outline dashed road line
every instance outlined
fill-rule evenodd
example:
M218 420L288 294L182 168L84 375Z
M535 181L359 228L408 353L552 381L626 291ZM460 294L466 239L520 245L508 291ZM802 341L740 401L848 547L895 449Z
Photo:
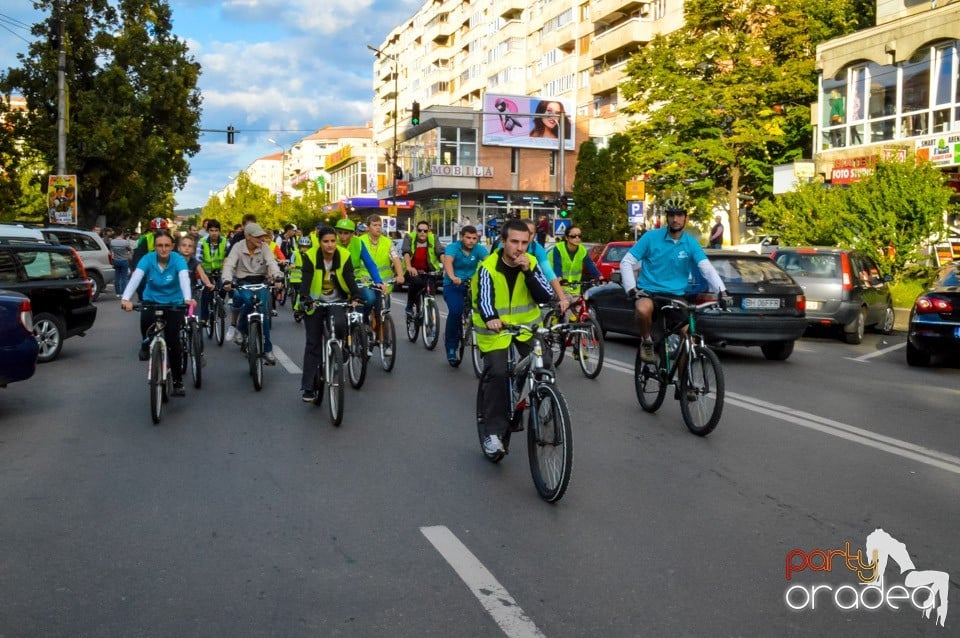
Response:
M273 352L276 357L278 362L282 365L289 374L299 375L302 373L302 369L292 361L290 357L278 346L274 345Z
M898 344L885 348L876 351L859 357L847 357L847 359L859 362L865 362L871 359L882 356L891 352L906 347L906 341Z

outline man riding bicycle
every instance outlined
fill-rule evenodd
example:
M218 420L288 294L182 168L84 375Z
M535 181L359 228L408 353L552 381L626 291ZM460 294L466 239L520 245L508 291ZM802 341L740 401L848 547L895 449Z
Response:
M413 315L414 305L426 286L426 281L422 273L440 270L440 260L444 252L444 245L431 231L427 221L419 221L416 226L416 235L408 235L403 239L402 250L403 258L407 273L409 286L407 296L406 313L409 318Z
M444 274L443 287L443 294L448 310L445 331L445 346L448 360L453 366L458 363L457 349L467 287L466 283L476 272L480 264L489 254L484 246L478 245L479 235L477 228L468 224L460 230L460 240L451 243L446 249L442 258Z
M722 303L726 303L727 295L723 282L696 239L684 231L689 204L683 197L675 196L665 200L661 205L667 220L666 226L646 232L627 253L622 260L620 270L624 289L630 298L635 300L635 309L642 338L639 355L644 362L656 363L656 355L650 333L656 304L651 296L662 295L683 298L692 268L697 267L710 286L711 290L719 293Z
M373 214L367 218L367 232L360 236L360 240L366 248L373 260L378 270L381 281L385 282L393 276L401 286L404 282L403 264L399 254L390 238L382 234L383 222L379 215ZM368 317L375 336L379 331L378 320L383 298L377 297L373 308L374 312ZM362 262L360 266L356 271L356 278L360 281L374 278ZM385 283L380 286L383 294L389 294L389 287Z
M478 388L478 407L484 431L483 449L490 454L504 451L502 440L509 427L510 401L508 379L508 348L514 343L521 357L529 353L530 334L514 337L501 331L506 324L539 324L541 317L537 303L546 303L552 298L552 290L536 259L526 252L532 235L522 220L511 219L505 222L501 230L502 246L482 261L472 281L473 323L478 347L484 355L484 369Z
M220 288L222 281L220 276L227 253L227 240L221 236L221 225L218 220L210 219L206 225L207 237L200 239L199 256L201 267L215 285L216 291L212 291L205 288L201 294L200 317L201 323L205 324L208 319L210 301L213 294L222 294Z
M225 261L222 273L225 289L229 290L235 278L239 284L264 283L271 279L276 285L282 285L282 275L270 245L269 235L256 222L249 222L244 228L244 240L233 245ZM228 335L233 334L235 343L242 344L242 340L247 331L247 314L251 312L254 306L253 293L242 288L234 291L234 305L240 307L239 321L236 326L231 325ZM267 364L272 365L276 364L276 357L273 353L270 332L271 322L267 311L263 322L264 344L264 359ZM268 309L268 290L264 289L257 292L263 309Z

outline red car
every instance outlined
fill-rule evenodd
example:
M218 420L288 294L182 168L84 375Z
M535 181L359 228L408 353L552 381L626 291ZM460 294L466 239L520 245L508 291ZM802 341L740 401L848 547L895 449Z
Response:
M604 279L609 280L612 273L619 272L620 262L635 242L631 241L616 241L601 245L594 246L589 252L588 257L596 264Z

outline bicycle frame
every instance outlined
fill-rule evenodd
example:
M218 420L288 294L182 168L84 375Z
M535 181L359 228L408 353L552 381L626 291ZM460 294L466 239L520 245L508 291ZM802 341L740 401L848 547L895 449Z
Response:
M165 309L161 308L154 308L155 318L154 322L148 330L149 344L148 348L152 351L154 343L159 343L162 355L162 364L160 378L165 382L169 371L168 352L167 344L164 335L164 331L166 322L164 318ZM148 360L148 384L152 376L152 367L153 363L152 358Z
M708 308L717 306L717 302L711 301L699 305L683 304L678 300L670 299L669 303L660 306L660 316L658 323L663 331L662 340L662 350L664 358L664 362L661 368L666 372L664 381L667 385L676 383L678 371L687 374L686 362L690 360L690 355L695 354L700 342L700 337L696 331L696 312ZM685 318L669 328L664 310L678 310L685 313ZM680 344L672 361L666 341L670 335L681 335Z

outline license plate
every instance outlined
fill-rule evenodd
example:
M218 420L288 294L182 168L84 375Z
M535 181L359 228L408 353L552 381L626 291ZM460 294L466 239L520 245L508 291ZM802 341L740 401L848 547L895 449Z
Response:
M779 309L781 306L781 302L779 298L748 298L750 297L742 299L742 307L745 309Z
M812 310L816 310L820 309L821 305L821 302L817 301L807 301L806 304L806 309Z

